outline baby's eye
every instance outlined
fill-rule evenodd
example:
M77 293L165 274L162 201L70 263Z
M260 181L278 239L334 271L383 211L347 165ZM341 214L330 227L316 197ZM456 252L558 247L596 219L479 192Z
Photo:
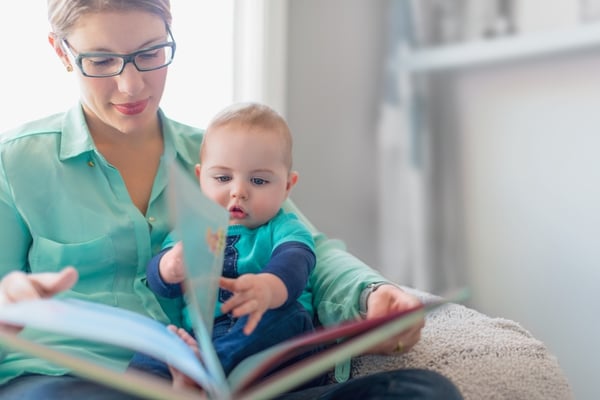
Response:
M263 185L268 183L269 181L265 179L261 178L251 178L251 182L255 185Z
M231 180L231 177L227 176L215 176L214 179L219 182L222 183L223 183L227 182Z

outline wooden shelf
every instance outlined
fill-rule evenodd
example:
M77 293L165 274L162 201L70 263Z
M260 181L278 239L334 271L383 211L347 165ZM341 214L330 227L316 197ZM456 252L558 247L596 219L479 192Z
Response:
M566 30L530 33L501 38L475 41L467 43L434 47L427 49L410 50L405 53L401 64L404 70L415 73L455 69L519 59L536 57L563 53L575 50L587 49L596 47L600 49L600 23L588 23Z

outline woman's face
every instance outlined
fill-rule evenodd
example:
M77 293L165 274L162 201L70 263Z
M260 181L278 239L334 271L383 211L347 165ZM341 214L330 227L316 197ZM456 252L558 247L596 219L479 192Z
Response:
M142 135L158 126L157 112L163 92L167 74L167 68L143 72L138 71L132 63L127 63L121 75L99 78L83 76L72 58L68 59L79 77L81 90L81 99L91 134L102 132L111 134L118 133L130 135ZM167 32L165 23L159 16L141 11L129 11L127 12L110 12L92 13L82 16L66 39L69 46L74 54L94 52L107 52L121 54L126 54L155 45L167 42Z

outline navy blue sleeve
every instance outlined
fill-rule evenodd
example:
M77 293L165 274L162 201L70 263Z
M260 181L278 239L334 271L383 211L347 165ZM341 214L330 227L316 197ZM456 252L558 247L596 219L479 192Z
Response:
M159 273L159 264L161 259L167 251L171 249L170 247L163 250L152 258L148 264L146 269L147 285L156 295L167 298L176 298L182 296L182 291L181 284L171 284L164 282Z
M276 247L273 252L270 260L262 272L266 272L274 274L282 280L287 288L288 296L287 300L282 306L286 306L296 301L307 285L308 279L316 264L316 256L312 249L304 243L292 241L281 244Z

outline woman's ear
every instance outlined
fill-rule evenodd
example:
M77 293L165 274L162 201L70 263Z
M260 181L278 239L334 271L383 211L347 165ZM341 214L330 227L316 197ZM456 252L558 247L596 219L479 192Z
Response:
M56 36L53 32L48 34L48 41L54 50L57 55L61 60L68 72L70 72L74 69L66 53L60 40Z

